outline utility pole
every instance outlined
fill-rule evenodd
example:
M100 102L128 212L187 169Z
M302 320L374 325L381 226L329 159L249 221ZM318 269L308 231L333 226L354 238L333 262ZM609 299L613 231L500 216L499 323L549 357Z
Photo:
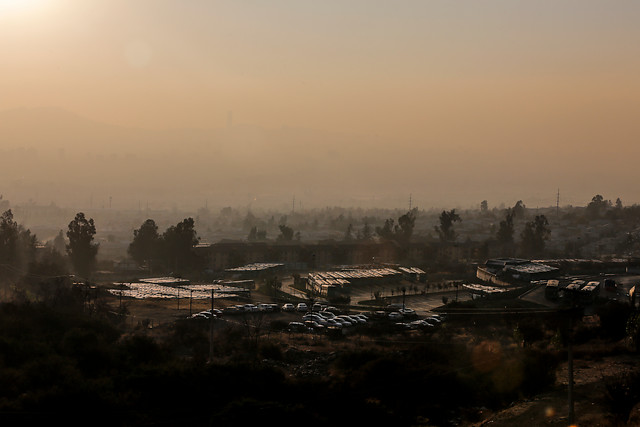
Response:
M558 217L559 215L559 200L560 194L559 187L557 192L556 209L556 213Z
M210 343L209 350L209 363L212 363L213 359L213 348L214 350L213 341L213 333L214 315L213 311L214 307L214 287L212 287L211 292L211 307L210 326L210 330L209 339Z
M568 342L568 421L569 425L574 425L575 412L574 411L574 401L573 388L574 382L572 340L573 316L573 309L569 313L569 319Z

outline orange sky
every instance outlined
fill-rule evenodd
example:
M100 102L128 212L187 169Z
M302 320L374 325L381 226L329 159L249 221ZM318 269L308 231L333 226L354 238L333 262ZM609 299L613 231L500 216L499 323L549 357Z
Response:
M488 152L510 150L520 153L530 149L548 150L568 161L574 153L587 147L595 160L609 149L628 150L638 145L640 100L640 3L633 1L422 1L295 1L275 0L255 2L200 0L181 1L173 0L0 0L0 111L21 107L59 107L108 124L157 129L193 127L207 129L225 128L230 110L234 121L268 128L297 127L381 138L415 146L428 153L444 146L465 149L481 146Z

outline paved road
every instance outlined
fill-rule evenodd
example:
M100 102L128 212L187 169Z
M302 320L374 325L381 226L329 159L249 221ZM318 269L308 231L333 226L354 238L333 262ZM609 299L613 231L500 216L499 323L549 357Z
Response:
M434 309L443 305L443 297L445 297L450 301L456 300L456 290L451 291L433 292L425 294L418 293L418 294L409 293L405 295L405 306L416 311L418 315L426 315L433 312ZM352 288L351 293L351 301L352 305L357 305L359 301L368 301L372 299L371 294L371 290L366 288L357 289ZM459 301L465 301L471 299L470 294L460 289L457 296ZM402 295L399 296L395 295L393 297L387 296L386 300L390 303L402 303Z
M430 292L426 294L407 292L405 295L405 306L412 309L422 316L431 313L433 309L443 305L442 297L447 297L450 302L456 299L456 290L446 291ZM369 301L373 299L373 292L379 290L384 298L390 303L402 303L402 295L398 293L394 286L390 285L386 287L355 286L351 288L351 305L356 308L359 301ZM305 294L292 287L293 280L290 276L283 279L282 291L300 298L305 298ZM460 288L457 295L458 301L465 301L472 298L469 293ZM394 289L394 294L392 298L390 289Z

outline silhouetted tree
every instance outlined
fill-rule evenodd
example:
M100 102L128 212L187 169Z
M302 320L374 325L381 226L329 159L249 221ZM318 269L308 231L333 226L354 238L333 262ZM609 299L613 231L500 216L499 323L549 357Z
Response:
M483 213L488 211L488 204L487 200L483 200L480 205L480 209Z
M381 239L388 240L392 240L402 244L408 243L412 235L417 215L417 208L414 208L398 218L398 224L391 218L387 219L382 227L376 227L376 233Z
M524 204L522 200L518 200L512 209L514 215L514 219L516 217L520 218L524 218L526 210L526 206Z
M390 218L386 219L384 225L381 227L376 227L376 233L381 239L388 240L393 240L395 235L394 232L394 219Z
M88 278L95 267L97 254L99 245L93 242L96 230L93 218L86 219L85 214L81 212L76 214L75 218L69 223L68 230L66 234L69 241L66 249L74 269L81 277Z
M199 242L199 238L194 227L194 222L193 218L186 218L181 222L174 226L169 227L163 234L163 243L165 260L168 266L172 266L175 271L178 272L189 270L195 267L197 262L197 257L192 248Z
M367 221L366 220L361 230L358 231L357 236L357 240L368 241L372 239L373 237L373 231L371 227Z
M523 255L533 257L541 256L544 251L545 243L551 232L548 226L548 221L544 215L537 215L534 220L526 223L521 235L522 240L521 244Z
M158 257L161 245L161 239L158 231L158 227L153 219L147 219L140 227L138 230L134 230L134 237L128 248L128 252L135 261L140 265L146 263L151 268L152 260Z
M9 209L0 216L0 271L6 277L14 279L25 274L27 271L29 263L33 261L35 256L36 236L31 234L30 230L24 228L15 221L11 209Z
M286 225L282 224L283 225L279 225L280 233L277 237L278 242L279 241L292 241L294 236L294 230L290 227Z
M620 198L617 198L615 204L616 209L621 210L622 210L623 206L623 204Z
M347 228L343 239L345 241L352 241L354 240L353 231L353 225L350 223Z
M65 242L63 230L59 230L58 234L54 239L52 244L54 249L58 251L58 252L62 254L65 252L66 248L66 242Z
M611 202L605 200L603 196L598 194L592 198L591 202L587 205L586 210L587 217L591 219L596 219L602 216L604 211L611 206Z
M455 209L448 211L442 211L439 217L440 225L433 228L437 231L441 241L446 242L451 242L455 240L456 234L453 228L453 223L461 221L461 217L457 214Z
M504 220L500 222L499 228L496 237L499 243L506 245L512 244L514 241L513 237L514 233L514 221L515 211L512 209L508 209Z
M398 218L398 224L394 229L397 241L402 244L405 244L409 242L413 233L414 228L418 210L414 208Z

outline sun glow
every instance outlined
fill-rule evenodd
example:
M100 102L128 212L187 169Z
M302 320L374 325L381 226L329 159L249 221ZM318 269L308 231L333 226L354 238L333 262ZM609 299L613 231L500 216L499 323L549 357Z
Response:
M45 0L0 0L0 13L4 13L12 11L22 11L32 9L43 4Z

